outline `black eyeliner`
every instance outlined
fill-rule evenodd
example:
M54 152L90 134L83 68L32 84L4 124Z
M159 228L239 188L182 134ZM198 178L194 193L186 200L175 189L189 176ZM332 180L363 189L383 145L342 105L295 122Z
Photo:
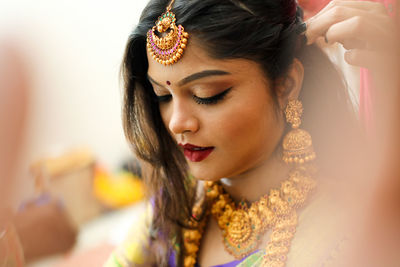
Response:
M204 98L196 97L198 96L193 96L193 98L196 102L198 104L210 105L215 104L223 99L226 95L232 89L233 88L231 87L218 94L211 97Z

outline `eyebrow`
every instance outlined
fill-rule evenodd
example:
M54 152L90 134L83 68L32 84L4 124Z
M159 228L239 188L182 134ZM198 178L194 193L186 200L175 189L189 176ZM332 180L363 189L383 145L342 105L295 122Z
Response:
M188 83L204 78L212 76L217 76L230 75L231 73L225 71L219 70L207 70L199 72L190 75L184 78L177 83L179 85L177 86L182 86ZM147 76L149 80L150 81L155 84L162 87L166 87L157 82L148 75Z
M194 81L200 79L212 76L216 76L229 75L230 73L225 71L219 70L206 70L196 73L192 74L178 82L178 85L181 86Z

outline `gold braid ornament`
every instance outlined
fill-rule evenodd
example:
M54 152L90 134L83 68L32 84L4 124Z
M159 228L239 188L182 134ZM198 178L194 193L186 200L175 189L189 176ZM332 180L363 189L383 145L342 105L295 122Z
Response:
M301 123L301 117L303 110L302 103L298 100L289 100L289 101L285 110L286 118L287 122L292 124L292 130L286 134L283 140L283 160L287 163L291 163L302 164L314 160L316 156L312 144L312 140L310 134L306 131L302 129L298 129Z
M193 229L183 229L184 252L183 265L185 267L192 267L195 265L197 258L197 253L199 249L201 240L206 224L208 214L207 211L201 221L198 221L191 219L188 221L188 225ZM192 209L192 217L197 220L202 213L202 208L200 203L196 203Z
M156 24L153 28L148 31L147 36L147 48L149 52L151 57L159 63L165 65L170 65L176 63L182 56L185 49L187 45L189 34L184 31L184 27L181 25L175 25L176 20L175 15L171 10L174 0L172 0L168 6L165 13L164 13L157 19Z

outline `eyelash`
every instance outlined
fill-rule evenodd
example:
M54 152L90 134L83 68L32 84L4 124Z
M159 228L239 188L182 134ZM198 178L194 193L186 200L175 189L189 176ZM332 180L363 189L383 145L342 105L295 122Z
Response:
M211 105L216 104L222 100L224 99L224 98L227 94L232 88L233 87L231 87L216 95L209 97L205 98L201 98L196 96L193 96L194 101L198 104L205 105ZM170 98L173 96L169 95L165 95L161 96L157 96L157 100L159 103L166 102L167 102L172 99Z

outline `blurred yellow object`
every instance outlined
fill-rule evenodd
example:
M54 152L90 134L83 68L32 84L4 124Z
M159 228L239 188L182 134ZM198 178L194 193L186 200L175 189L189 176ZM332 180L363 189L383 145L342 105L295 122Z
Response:
M117 208L125 206L133 203L138 201L142 199L144 195L144 189L142 181L136 176L131 173L126 171L122 171L115 175L112 175L103 168L97 166L95 170L94 183L94 192L97 198L104 204L109 207L113 208Z

